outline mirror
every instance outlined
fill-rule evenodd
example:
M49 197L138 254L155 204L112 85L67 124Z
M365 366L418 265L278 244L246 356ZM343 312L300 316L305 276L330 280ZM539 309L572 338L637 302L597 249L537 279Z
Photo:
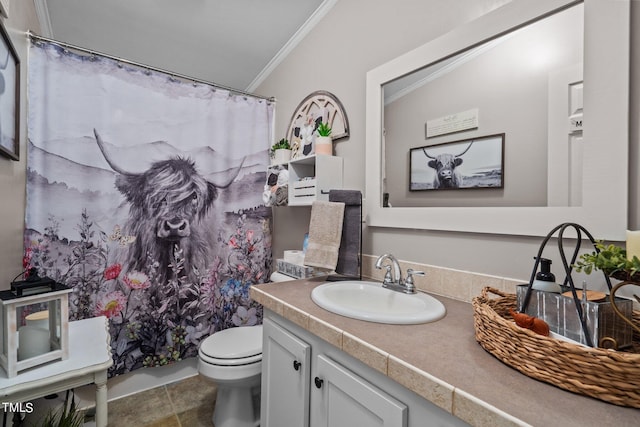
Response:
M570 100L581 101L581 97L570 97L574 90L581 90L583 53L583 5L579 4L548 17L383 85L384 173L383 192L389 194L389 202L393 207L476 206L516 206L581 205L580 192L570 199L571 176L552 172L557 163L547 162L560 156L573 161L562 166L564 171L581 169L581 131L567 133L568 116L582 111L581 103L566 109ZM430 158L451 150L459 155L467 145L470 152L458 157L461 164L454 169L462 180L453 189L473 189L469 191L415 191L435 189L436 168L429 167ZM499 158L484 162L483 141L465 143L456 151L452 141L474 141L494 134L505 134L504 162ZM563 143L569 153L555 153L550 149ZM481 187L492 175L500 179L500 185L491 181ZM560 185L567 194L563 197L555 197ZM560 121L563 126L547 126L552 119ZM408 183L406 174L392 173L409 169L411 173ZM548 139L560 142L553 145L548 144ZM441 188L450 188L442 183Z
M367 148L366 197L369 226L376 226L542 236L561 222L578 222L599 238L624 241L627 220L627 164L618 160L628 158L628 91L629 1L625 0L604 6L596 0L577 1L549 0L534 2L516 0L367 73ZM427 189L434 178L425 178L422 188L410 182L416 164L435 163L435 148L460 145L451 142L468 141L471 148L458 161L463 175L469 177L472 171L464 170L462 165L472 165L482 137L504 133L503 186L498 188L461 188L431 191L410 191L416 188ZM489 76L493 81L481 80L480 75Z

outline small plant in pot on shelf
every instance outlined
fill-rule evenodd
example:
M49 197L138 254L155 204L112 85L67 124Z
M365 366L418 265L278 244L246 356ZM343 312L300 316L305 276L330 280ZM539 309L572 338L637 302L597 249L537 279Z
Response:
M321 122L316 130L317 135L316 140L316 146L315 150L316 154L332 155L333 148L331 134L332 130L328 123Z
M629 260L625 249L612 244L606 245L601 242L596 242L595 247L597 250L590 253L582 254L579 260L573 265L577 272L582 272L589 274L594 270L598 270L602 271L607 275L619 280L628 281L640 282L640 259L636 256Z
M274 164L285 163L290 160L292 151L291 146L286 138L282 138L271 147L270 154Z

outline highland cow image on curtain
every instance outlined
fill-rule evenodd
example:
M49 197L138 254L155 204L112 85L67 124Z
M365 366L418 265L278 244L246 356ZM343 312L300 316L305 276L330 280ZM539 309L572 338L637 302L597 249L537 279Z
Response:
M138 368L163 365L197 355L198 344L210 334L226 328L262 323L262 308L248 298L249 286L267 280L271 264L271 211L261 199L269 161L268 150L272 142L273 104L265 99L238 95L210 85L179 80L163 73L123 64L110 58L68 51L53 43L33 41L29 53L29 119L27 161L27 202L24 267L35 267L41 276L48 276L74 289L70 299L70 321L102 315L108 317L114 363L109 375L122 374Z

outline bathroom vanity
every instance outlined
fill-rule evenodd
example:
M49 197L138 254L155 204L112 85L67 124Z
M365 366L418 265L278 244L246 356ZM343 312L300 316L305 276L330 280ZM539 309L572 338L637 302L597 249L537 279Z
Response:
M266 311L263 333L262 397L261 425L266 427L289 426L330 427L359 425L388 427L423 426L426 418L439 425L462 426L467 424L430 402L420 398L409 390L321 339L271 311Z
M311 300L311 291L323 281L316 279L303 280L258 285L251 287L251 297L265 307L263 350L262 418L261 425L269 427L286 425L307 426L374 425L386 426L463 425L468 424L477 426L550 425L600 426L604 423L621 426L637 425L638 410L617 406L568 392L530 378L507 366L482 349L474 338L473 311L470 304L437 296L448 311L444 319L432 323L413 325L394 325L375 323L347 318L322 309Z

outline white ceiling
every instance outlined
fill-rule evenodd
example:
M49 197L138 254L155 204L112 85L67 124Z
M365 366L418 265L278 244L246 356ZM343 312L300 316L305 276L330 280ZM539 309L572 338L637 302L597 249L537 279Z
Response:
M268 74L338 0L33 0L42 29L42 36L97 52L228 87L252 92Z

